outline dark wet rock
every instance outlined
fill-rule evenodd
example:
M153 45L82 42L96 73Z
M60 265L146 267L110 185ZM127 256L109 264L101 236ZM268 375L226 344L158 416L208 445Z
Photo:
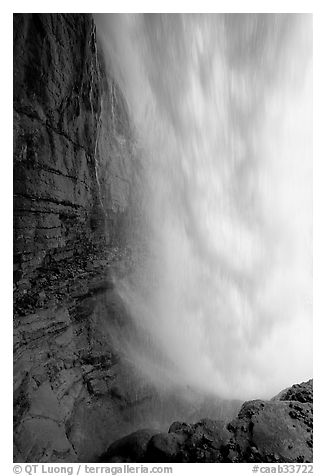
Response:
M304 404L297 402L295 411L291 403L283 401L268 401L264 402L259 401L246 402L241 409L237 418L229 424L229 428L234 435L240 460L244 461L267 462L298 462L302 459L306 462L312 461L312 454L311 447L307 442L310 438L309 430L312 426L312 406L309 402Z
M296 401L304 403L313 403L313 383L312 379L308 381L300 383L301 384L296 384L291 387L284 390L277 395L271 400L290 401Z
M182 432L187 433L185 432L190 432L192 427L191 426L190 424L183 422L173 422L168 431L170 433L175 433Z
M148 443L152 437L155 433L155 431L147 429L142 429L127 436L123 438L112 444L107 452L101 457L100 462L112 462L124 462L143 461L144 459Z
M226 445L229 441L230 435L225 426L224 422L207 419L203 419L197 423L191 424L176 422L171 425L168 433L162 433L154 436L149 442L146 455L146 461L155 462L216 462L223 461L223 452Z
M142 453L141 459L135 459L134 462L266 462L274 463L279 462L293 463L298 462L312 462L312 442L313 414L311 401L302 402L293 398L295 394L299 400L303 398L301 393L312 396L312 380L286 390L288 396L293 396L291 400L274 398L270 401L256 400L245 402L242 406L237 417L227 424L217 420L204 419L195 424L190 424L182 422L174 422L170 427L168 433L159 433L149 439L145 453ZM131 461L130 456L126 450L126 458L118 461ZM120 453L123 445L123 440L119 440ZM132 434L137 438L137 433Z
M145 457L146 461L155 462L182 462L182 452L181 454L182 446L185 442L186 436L182 433L159 433L152 437L148 444L146 453Z

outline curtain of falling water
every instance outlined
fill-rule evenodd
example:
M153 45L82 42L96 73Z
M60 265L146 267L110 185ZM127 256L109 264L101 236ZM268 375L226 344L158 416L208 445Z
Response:
M144 171L142 184L144 223L143 233L149 244L146 257L140 263L135 275L117 285L143 340L126 337L121 345L136 364L154 383L165 387L183 385L225 397L244 398L270 396L286 386L310 377L312 372L311 289L312 149L311 142L312 50L311 15L98 15L96 22L110 66L126 98L134 125Z

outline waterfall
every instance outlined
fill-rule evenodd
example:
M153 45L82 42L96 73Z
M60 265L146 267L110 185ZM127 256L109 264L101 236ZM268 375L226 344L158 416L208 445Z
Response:
M229 398L270 397L280 389L311 376L312 370L312 23L310 15L285 14L127 15L97 15L97 27L107 59L128 104L143 165L142 189L143 235L148 247L134 273L116 285L129 311L140 339L121 333L121 346L141 371L154 383L165 388L181 387Z

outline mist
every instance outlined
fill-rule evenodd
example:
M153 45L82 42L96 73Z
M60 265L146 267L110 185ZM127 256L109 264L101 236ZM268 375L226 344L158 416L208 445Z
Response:
M106 61L126 99L135 134L135 146L142 165L141 193L142 229L146 252L140 256L134 274L115 283L141 339L123 331L119 337L121 348L151 382L162 388L185 388L225 398L270 398L281 389L312 376L312 20L311 15L284 14L180 15L98 15L95 19Z

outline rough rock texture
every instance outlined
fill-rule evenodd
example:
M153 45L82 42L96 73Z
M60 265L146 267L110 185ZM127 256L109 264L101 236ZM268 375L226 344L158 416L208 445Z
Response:
M135 160L127 111L122 95L113 79L106 73L96 41L95 25L91 16L86 14L14 14L14 444L16 461L60 461L91 460L101 453L118 417L126 390L121 383L120 398L111 398L110 392L117 373L115 369L119 363L103 319L120 320L125 319L123 306L112 286L112 271L124 273L129 261L128 246L121 238L127 225L131 185L135 168L131 164ZM133 399L129 392L127 399Z
M149 430L141 430L123 438L111 445L102 457L102 461L107 462L240 462L312 462L313 409L312 404L312 379L304 383L291 387L269 401L256 400L245 402L242 406L238 416L228 424L218 421L207 419L202 420L195 424L175 422L171 425L168 433L158 433L153 435Z
M304 382L300 384L296 384L291 387L284 390L277 395L271 400L289 401L294 400L303 403L313 403L313 383L312 378L310 381Z

